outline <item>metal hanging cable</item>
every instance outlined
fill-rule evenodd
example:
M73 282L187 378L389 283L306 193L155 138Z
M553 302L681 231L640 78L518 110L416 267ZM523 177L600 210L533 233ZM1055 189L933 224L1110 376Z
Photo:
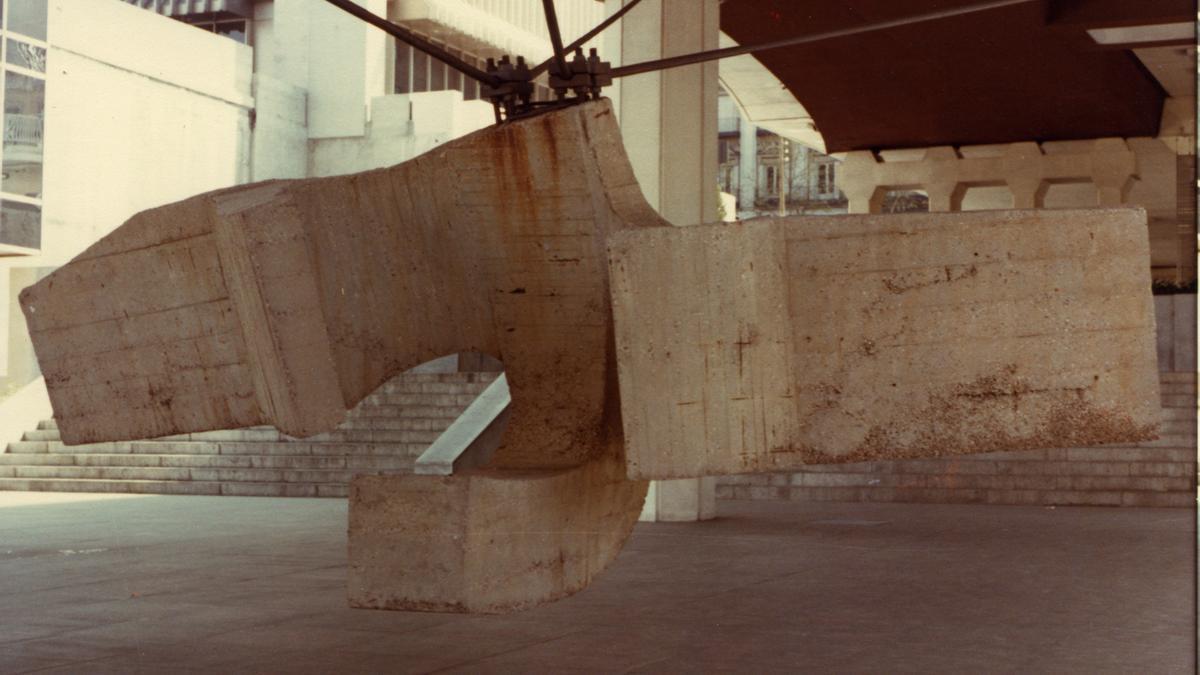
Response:
M487 72L465 61L424 37L374 14L349 0L324 0L329 3L411 45L484 85L480 95L494 103L498 123L502 118L502 113L510 119L597 97L602 87L611 84L613 78L645 73L804 44L813 43L1033 2L1042 0L993 0L956 8L934 11L848 28L784 39L761 44L740 46L694 53L612 68L593 54L585 59L578 55L569 63L566 56L611 25L638 4L640 0L631 0L595 27L568 45L563 46L553 0L542 0L550 39L554 52L551 58L529 69L520 55L513 62L506 56L497 64L490 58ZM560 99L553 102L536 102L531 99L533 88L532 79L552 66L559 72L552 73L551 84ZM571 91L576 94L574 98L566 98Z
M567 64L553 0L542 0L546 22L548 29L553 51L553 62L557 65L558 73L563 74L568 72Z
M610 26L639 4L641 0L629 0L627 3L589 31L575 40L564 48L564 54L573 52ZM554 55L536 66L530 69L530 73L534 77L548 69L555 60Z

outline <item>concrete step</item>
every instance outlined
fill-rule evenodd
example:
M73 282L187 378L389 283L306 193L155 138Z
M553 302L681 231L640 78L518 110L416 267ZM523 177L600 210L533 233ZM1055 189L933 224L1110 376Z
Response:
M991 462L948 459L913 460L892 460L833 465L814 465L791 475L798 476L832 474L885 475L968 476L977 475L1008 476L1080 476L1183 477L1195 475L1197 466L1194 457L1189 460L1179 461L1121 461L1078 459L1074 461L1050 461L1042 460L1020 461L1014 460ZM737 476L726 479L737 483Z
M360 457L365 456L390 456L415 458L428 448L429 443L322 443L291 442L287 443L219 443L218 452L223 455L295 455Z
M1192 466L1191 475L1163 476L1096 475L1057 475L1049 473L1038 473L1018 475L1000 475L961 473L934 475L918 473L814 473L792 474L791 486L820 487L865 487L870 486L908 488L980 489L1098 491L1138 491L1171 492L1195 490L1195 470Z
M1172 394L1168 393L1161 396L1161 405L1165 408L1175 407L1182 408L1189 408L1193 410L1197 409L1197 399L1195 394Z
M400 394L449 394L453 395L468 394L477 395L490 384L483 382L468 383L464 382L422 382L403 381L388 383L373 393Z
M395 418L383 417L358 417L350 418L338 427L337 432L368 432L378 430L399 430L423 432L433 431L440 435L460 412L452 416L448 413L446 417L434 418L400 417ZM215 441L266 442L292 439L270 427L260 428L198 432L145 440L177 441ZM24 432L23 441L60 441L60 434L57 429L39 429Z
M306 439L292 439L270 426L180 434L160 439L64 446L55 419L43 420L0 456L0 490L40 490L265 496L347 496L349 480L357 473L408 473L414 461L498 374L494 373L454 373L450 374L406 374L387 383L351 412L336 431Z
M1180 382L1197 383L1197 373L1184 371L1168 371L1159 373L1160 382Z
M400 381L407 382L433 383L438 382L481 383L489 383L497 378L500 373L488 372L466 372L464 373L405 373L394 378L383 386Z
M346 497L349 491L348 486L343 484L217 482L209 481L173 481L86 479L44 479L0 478L0 490L73 492L211 495L290 497Z
M71 465L76 464L75 455L40 453L0 453L0 466L23 465ZM110 455L108 456L129 457L129 455Z
M334 442L320 443L298 442L225 442L179 441L142 441L66 446L56 441L22 441L9 444L7 455L26 456L40 454L140 454L163 455L293 455L320 456L392 456L415 457L429 447L428 442Z
M163 455L95 454L0 454L0 466L96 466L131 467L245 468L302 469L405 472L411 470L414 458L407 456L372 455L354 456L252 455Z
M388 405L401 406L441 407L463 409L476 399L477 394L438 394L408 393L396 394L382 393L380 394L373 394L364 399L358 406Z
M351 429L341 430L295 440L299 442L318 443L330 442L337 443L423 443L427 446L437 439L442 430L369 429Z
M433 431L440 434L452 423L454 418L447 417L439 418L397 417L378 417L361 416L349 419L343 425L339 426L339 430L387 430Z
M72 480L77 479L111 480L224 482L299 483L325 483L348 484L355 474L369 472L358 470L338 469L334 470L314 469L219 468L146 466L81 466L75 465L53 466L19 466L0 466L0 477L11 478ZM376 470L369 473L389 473L383 470Z
M442 406L410 405L406 406L387 404L361 404L348 415L348 419L368 417L415 418L452 420L458 417L466 406Z
M1197 419L1197 410L1189 408L1162 408L1162 421L1189 421L1194 425Z
M1196 495L1190 492L1160 492L1129 490L1043 490L955 488L887 487L842 487L788 486L766 487L718 485L716 497L731 499L788 499L798 501L896 502L931 503L967 503L1053 505L1092 505L1196 508Z

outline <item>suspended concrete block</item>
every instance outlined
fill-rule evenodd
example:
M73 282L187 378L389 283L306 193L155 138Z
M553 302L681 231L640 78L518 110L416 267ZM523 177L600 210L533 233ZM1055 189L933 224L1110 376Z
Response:
M209 193L141 213L23 294L21 299L63 438L67 444L144 438L270 423L295 437L333 430L349 409L392 376L440 355L468 351L487 353L503 360L513 401L512 420L495 463L508 468L574 467L594 455L603 421L617 410L605 243L608 232L626 227L667 226L645 203L629 165L607 101L483 130L398 166L347 176L261 183Z
M788 470L807 464L1127 442L1154 438L1160 415L1146 217L1139 208L766 219L730 225L624 231L609 237L622 406L630 476L659 478Z
M140 214L21 296L63 438L69 444L156 436L269 423L296 437L332 430L348 410L390 377L440 355L472 350L503 360L512 400L508 427L488 469L448 477L399 475L355 478L350 498L350 603L356 607L504 613L578 592L616 556L640 512L648 484L625 478L605 248L607 233L628 227L667 226L645 203L626 158L609 103L596 102L475 133L396 167L347 176L295 181L274 181L210 193Z
M262 183L217 191L141 213L20 296L62 436L69 445L268 424L299 437L332 430L351 408L390 377L442 354L479 351L502 359L511 394L510 421L488 466L449 476L360 476L350 488L349 594L354 607L506 613L582 590L616 555L638 517L647 487L645 479L791 468L804 463L1136 440L1152 436L1158 406L1144 213L1132 211L1021 212L784 220L695 228L673 228L648 208L632 172L608 101L597 101L482 130L398 166L348 176Z

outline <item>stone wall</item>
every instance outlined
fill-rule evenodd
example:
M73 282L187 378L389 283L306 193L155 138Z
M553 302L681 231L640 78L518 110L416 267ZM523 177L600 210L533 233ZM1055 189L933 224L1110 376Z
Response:
M980 454L917 460L876 461L837 465L812 465L799 472L729 476L718 479L717 496L724 499L815 501L1026 504L1055 505L1196 506L1196 294L1155 296L1163 419L1159 440L1142 443Z

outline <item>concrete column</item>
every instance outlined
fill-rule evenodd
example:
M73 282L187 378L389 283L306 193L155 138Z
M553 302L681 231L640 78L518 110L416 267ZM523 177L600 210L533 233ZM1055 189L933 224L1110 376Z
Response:
M738 213L740 218L743 214L750 216L756 201L757 175L758 171L757 128L748 119L741 117L739 125L739 160L738 175L739 179L738 198Z
M307 12L307 23L299 16L295 23L308 25L307 76L307 110L309 137L313 139L364 135L368 113L368 104L373 98L388 93L386 74L387 36L381 31L325 2L312 2L302 5L286 3L287 10ZM357 4L378 15L386 15L387 0L356 0ZM282 21L286 9L278 6L275 10L276 21Z
M713 62L621 78L611 90L629 157L647 201L677 227L717 221L717 115L718 65ZM719 0L645 0L620 22L620 29L607 31L604 55L616 65L634 63L718 47ZM694 521L715 517L715 480L708 478L657 481L648 495L642 520ZM620 7L623 0L606 0L606 11L610 14Z

